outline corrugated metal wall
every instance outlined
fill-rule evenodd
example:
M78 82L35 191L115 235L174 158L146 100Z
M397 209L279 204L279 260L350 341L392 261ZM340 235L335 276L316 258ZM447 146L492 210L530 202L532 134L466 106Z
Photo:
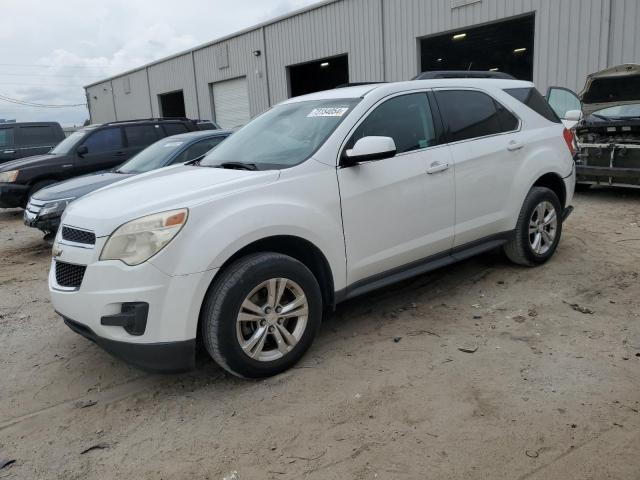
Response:
M258 29L219 44L215 44L194 52L196 77L201 118L210 119L214 118L211 84L216 82L247 76L251 115L255 116L269 107L265 61L266 59L262 29ZM228 58L228 66L218 65L215 57L226 54ZM227 52L219 52L226 45ZM260 56L253 55L255 51L260 51Z
M380 0L345 0L280 21L265 28L269 81L272 104L288 99L288 73L286 67L318 59L344 54L348 54L350 82L383 81L382 56L382 21Z
M152 116L151 106L146 70L141 70L125 76L112 80L116 111L119 119L142 118L147 118Z
M197 99L194 76L194 67L191 54L189 53L148 67L148 71L151 101L153 116L161 116L161 112L158 95L179 90L183 91L186 115L190 118L199 118Z
M551 84L579 90L583 87L586 75L611 65L627 62L640 63L640 2L636 0L484 0L454 9L452 0L342 0L320 6L217 43L198 48L191 52L148 66L150 91L145 91L142 74L130 74L132 91L121 100L119 78L113 80L115 95L115 113L109 90L111 81L88 87L88 93L99 98L91 101L92 121L97 122L118 119L148 116L152 104L152 115L159 115L158 94L183 89L187 116L212 119L213 115L210 83L246 76L252 117L288 97L288 66L348 53L350 82L406 80L416 75L419 69L419 39L431 35L534 12L536 16L534 64L534 80L542 92ZM258 49L261 56L253 56Z

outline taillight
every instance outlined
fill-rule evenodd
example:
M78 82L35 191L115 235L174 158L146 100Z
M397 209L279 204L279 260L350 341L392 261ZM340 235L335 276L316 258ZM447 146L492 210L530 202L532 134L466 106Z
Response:
M577 150L575 142L575 139L573 134L569 129L565 128L563 132L563 136L572 156L575 156Z

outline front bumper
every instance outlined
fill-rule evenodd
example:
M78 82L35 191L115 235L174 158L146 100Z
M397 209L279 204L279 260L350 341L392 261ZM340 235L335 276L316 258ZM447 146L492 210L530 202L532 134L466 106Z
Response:
M146 371L160 373L180 373L195 369L195 357L196 343L195 339L186 341L149 344L136 344L111 340L98 336L88 327L80 323L65 317L61 314L65 324L73 331L95 343L112 355L134 366Z
M23 207L26 203L30 187L27 185L22 185L11 183L0 183L0 208L12 208Z
M24 211L23 220L24 224L29 227L36 228L44 232L49 233L49 232L54 233L59 229L61 216L53 217L42 218L38 216L32 212L28 208Z
M170 276L161 271L149 261L132 268L119 261L97 261L107 238L98 238L95 245L82 247L59 240L56 249L57 258L53 260L49 277L49 289L54 308L63 317L70 328L100 345L106 350L132 364L147 370L171 372L192 368L195 356L195 342L201 305L207 290L217 271L213 270L188 275ZM143 329L128 329L116 322L103 320L122 314L127 304L148 303L147 321ZM56 262L85 266L84 274L78 287L70 288L59 285L56 276Z

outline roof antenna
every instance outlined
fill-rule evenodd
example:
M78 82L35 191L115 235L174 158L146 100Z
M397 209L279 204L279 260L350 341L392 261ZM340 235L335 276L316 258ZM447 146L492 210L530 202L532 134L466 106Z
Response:
M471 71L472 66L473 62L469 62L471 63L469 65L467 71Z

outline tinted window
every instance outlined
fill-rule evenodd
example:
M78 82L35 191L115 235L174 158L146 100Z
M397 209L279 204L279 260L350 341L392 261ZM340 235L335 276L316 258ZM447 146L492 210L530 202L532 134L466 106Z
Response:
M89 154L94 154L113 151L123 148L121 133L119 128L109 128L107 129L99 130L89 136L83 144L87 146Z
M528 88L523 88L505 89L505 92L509 94L548 120L557 123L561 123L560 120L543 96L539 93L537 89L532 87Z
M218 137L204 140L196 143L188 148L174 159L171 163L174 164L180 163L184 163L199 157L205 154L224 140L224 137Z
M453 91L436 91L439 107L449 127L450 141L454 142L511 131L517 128L518 120L509 111L487 94L476 91L465 90Z
M0 128L0 147L2 147L14 145L14 132L13 128Z
M25 126L19 128L19 140L22 145L52 145L57 143L53 129L49 126Z
M136 125L134 126L125 126L124 129L127 139L129 147L145 147L155 142L159 138L154 125Z
M163 126L167 136L170 136L185 133L188 131L187 126L182 123L164 123Z
M425 148L437 144L434 124L426 93L418 93L395 97L385 102L374 110L356 130L347 145L348 150L360 139L369 136L380 136L391 137L395 141L397 152L402 153Z

